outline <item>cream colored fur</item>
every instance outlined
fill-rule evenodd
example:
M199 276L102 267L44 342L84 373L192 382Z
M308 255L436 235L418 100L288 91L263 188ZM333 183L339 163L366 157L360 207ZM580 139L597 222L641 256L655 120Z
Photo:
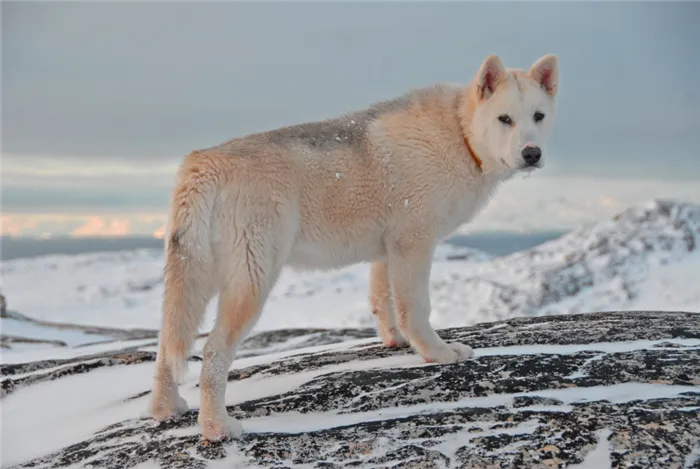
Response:
M205 343L201 376L199 422L203 436L214 441L241 434L241 424L227 416L225 404L227 376L237 345L253 327L284 265L326 269L362 262L371 262L370 299L380 338L388 347L407 343L429 362L448 363L469 359L474 353L467 344L444 342L430 324L429 274L436 244L474 216L492 196L498 185L519 171L530 171L542 164L526 166L522 151L527 146L544 148L554 120L558 76L557 59L549 54L535 63L529 71L506 70L496 56L488 56L469 85L437 85L412 91L402 96L341 117L236 138L215 147L190 153L181 165L172 196L166 238L166 261L163 317L150 410L152 417L163 421L187 410L187 403L178 395L178 382L208 302L219 293L218 320ZM534 112L544 113L542 122L533 122ZM512 119L510 125L498 120L505 113Z

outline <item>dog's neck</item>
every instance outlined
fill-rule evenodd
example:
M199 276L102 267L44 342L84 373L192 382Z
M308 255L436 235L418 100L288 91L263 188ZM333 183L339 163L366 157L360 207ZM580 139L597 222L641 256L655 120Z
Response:
M482 167L482 161L472 147L466 134L464 133L463 135L463 139L468 151L475 163L477 167L481 170L483 170Z
M479 170L483 172L483 160L480 158L470 142L469 128L471 127L471 123L475 107L476 107L474 92L473 88L474 84L473 83L463 91L458 102L457 114L459 122L462 137L468 153L471 157Z

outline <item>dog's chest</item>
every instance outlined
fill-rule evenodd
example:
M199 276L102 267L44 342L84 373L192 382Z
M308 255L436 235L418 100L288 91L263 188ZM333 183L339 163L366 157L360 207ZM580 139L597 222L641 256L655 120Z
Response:
M487 183L477 184L466 187L456 189L447 194L443 202L437 206L435 212L437 233L440 238L444 238L452 233L460 226L472 220L486 205L496 189L496 184L491 184Z

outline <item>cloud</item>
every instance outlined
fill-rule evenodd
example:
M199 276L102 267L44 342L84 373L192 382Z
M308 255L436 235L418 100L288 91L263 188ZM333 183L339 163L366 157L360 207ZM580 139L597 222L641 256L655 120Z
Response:
M53 237L68 236L128 236L132 235L141 236L150 236L166 223L167 216L166 212L144 213L136 213L120 212L110 213L106 212L70 213L9 213L5 212L2 216L2 236L9 236Z
M117 219L106 221L100 217L96 216L89 218L87 222L74 230L70 233L72 237L99 236L125 236L130 234L130 228L131 224L129 220Z
M178 161L166 162L135 162L125 158L101 159L71 158L48 155L23 155L2 153L2 199L4 212L53 212L57 213L76 212L91 212L98 213L118 210L136 212L151 212L166 208L171 188L174 182Z
M152 234L153 237L159 239L163 239L165 235L166 224L165 226L165 224L163 225L155 231Z
M22 235L30 229L36 227L37 221L35 220L18 218L10 216L2 215L0 223L2 224L0 231L3 236L11 236Z

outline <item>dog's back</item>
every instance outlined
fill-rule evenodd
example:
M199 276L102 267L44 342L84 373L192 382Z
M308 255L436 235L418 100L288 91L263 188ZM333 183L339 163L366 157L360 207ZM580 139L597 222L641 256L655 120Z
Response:
M454 119L446 125L440 121L446 107L454 106L460 88L436 84L337 118L291 126L232 139L217 146L194 152L186 158L175 192L177 202L178 192L186 194L174 207L184 207L198 184L204 190L214 192L211 218L213 225L206 228L219 234L212 248L217 252L217 241L226 243L235 228L241 226L252 207L258 207L260 214L250 216L268 217L274 213L284 214L283 231L291 244L286 263L302 267L328 268L377 259L385 254L383 238L392 223L399 223L407 208L402 205L416 197L415 191L438 191L439 187L413 188L413 183L420 182L421 174L430 174L431 161L427 159L446 139L445 134L457 131L458 122ZM396 160L402 157L396 150L403 146L415 146L411 153L422 152L427 158L417 163ZM170 229L172 233L188 229L188 223L174 224ZM203 181L216 181L211 184L202 184ZM424 180L424 184L439 184Z

